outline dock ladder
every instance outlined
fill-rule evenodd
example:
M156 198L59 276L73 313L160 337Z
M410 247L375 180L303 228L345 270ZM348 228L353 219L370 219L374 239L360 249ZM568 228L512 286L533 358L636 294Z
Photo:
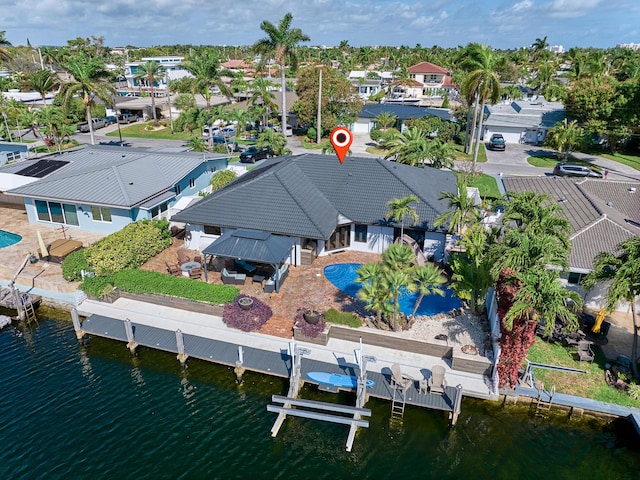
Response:
M31 322L35 322L37 326L38 324L37 318L33 304L30 298L28 298L24 303L24 318L25 320L29 325Z
M535 402L536 412L540 414L550 411L553 404L553 398L555 394L556 389L555 384L552 385L550 391L546 392L544 389L544 383L540 382L538 388L538 394ZM543 394L548 395L548 400L543 400Z
M406 393L402 390L398 388L394 388L393 391L392 404L391 419L401 421L403 418L405 409L406 401Z

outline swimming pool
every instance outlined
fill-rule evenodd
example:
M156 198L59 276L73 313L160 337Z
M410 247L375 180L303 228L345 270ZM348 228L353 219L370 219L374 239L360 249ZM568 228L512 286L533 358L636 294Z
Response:
M343 264L334 264L326 266L324 270L325 277L335 286L342 291L353 297L357 297L357 293L362 286L356 282L357 275L356 270L362 265L354 263L347 263ZM447 288L443 297L436 295L429 295L424 297L415 315L421 315L428 316L448 312L455 308L460 308L461 304L460 300L454 296L451 290ZM420 294L414 293L410 294L405 291L400 297L399 301L400 305L400 311L406 315L410 315Z
M8 247L21 241L23 239L20 235L9 232L0 229L0 248Z

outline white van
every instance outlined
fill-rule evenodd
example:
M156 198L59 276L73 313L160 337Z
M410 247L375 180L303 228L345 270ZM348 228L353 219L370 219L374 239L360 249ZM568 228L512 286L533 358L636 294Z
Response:
M293 128L291 125L287 124L285 130L285 136L292 136L293 134Z
M211 136L217 136L221 135L221 131L219 127L209 127L207 126L203 128L203 132L202 135L204 138L208 138Z

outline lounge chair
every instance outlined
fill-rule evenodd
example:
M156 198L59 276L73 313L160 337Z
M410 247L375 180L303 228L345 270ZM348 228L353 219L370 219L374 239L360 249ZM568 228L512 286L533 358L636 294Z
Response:
M406 392L406 391L415 381L412 377L402 373L401 368L399 364L393 364L391 367L391 385L394 389L398 389L402 392Z
M239 259L235 259L234 261L236 265L237 265L247 272L251 273L258 269L257 268L257 267L251 264L250 264L243 260Z
M591 362L595 360L595 355L591 348L591 342L583 340L578 342L578 347L577 354L578 352L579 361L587 361Z
M180 249L178 249L177 254L179 264L181 265L190 261L190 258L184 250Z
M428 386L428 391L431 393L435 393L444 394L446 385L445 372L445 368L440 365L434 365L431 370L431 375L427 382Z
M221 273L221 277L223 284L238 285L244 285L246 281L246 274L240 274L232 271L228 271L225 267Z
M182 271L179 265L175 264L171 264L165 261L166 266L167 268L167 272L172 275L176 276L180 276L182 275Z
M198 267L189 270L189 277L192 279L200 279L202 274L202 269Z

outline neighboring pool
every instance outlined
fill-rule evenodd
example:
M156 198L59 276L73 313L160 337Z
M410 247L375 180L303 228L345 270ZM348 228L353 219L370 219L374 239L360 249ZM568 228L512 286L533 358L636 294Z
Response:
M325 277L335 286L342 291L353 297L357 297L357 293L362 286L356 282L357 275L356 271L362 264L346 263L344 264L335 264L326 266L324 270ZM448 312L455 308L460 308L461 304L460 300L454 296L450 289L446 289L444 297L436 295L428 295L423 298L416 314L428 316ZM409 294L405 292L400 298L400 311L407 315L411 314L418 298L420 294Z
M22 237L19 235L9 232L0 229L0 248L8 247L21 241Z

